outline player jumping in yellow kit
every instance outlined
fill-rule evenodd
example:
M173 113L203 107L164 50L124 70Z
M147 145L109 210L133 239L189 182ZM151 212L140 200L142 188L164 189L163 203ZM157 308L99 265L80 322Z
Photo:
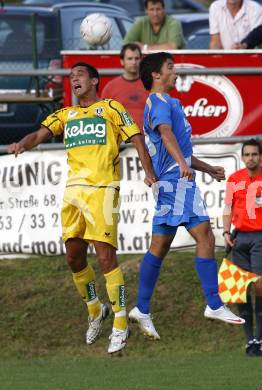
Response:
M119 192L120 169L119 158L119 148L122 141L127 142L131 141L137 150L145 172L145 183L150 186L156 181L150 158L145 147L143 138L139 129L123 106L115 100L108 99L102 100L97 96L99 77L97 70L88 64L84 63L76 63L71 70L70 79L72 90L79 101L79 105L61 109L50 115L43 121L39 130L24 137L20 142L9 145L8 151L16 155L33 148L49 138L63 133L69 170L64 196L61 218L62 222L63 238L65 242L67 261L73 273L73 280L78 291L87 306L89 317L89 327L86 334L86 343L91 344L95 342L101 331L102 323L109 313L109 308L107 304L102 304L96 294L96 286L95 275L91 265L87 263L87 249L89 241L93 243L101 270L105 277L107 291L114 315L113 328L107 353L114 353L125 347L129 333L126 316L124 279L117 262L116 252L117 246L117 216Z

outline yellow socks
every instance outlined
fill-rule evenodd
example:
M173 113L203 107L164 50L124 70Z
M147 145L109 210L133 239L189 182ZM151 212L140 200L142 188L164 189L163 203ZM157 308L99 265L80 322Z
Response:
M106 280L106 287L110 302L112 306L112 309L115 315L115 318L113 323L113 327L124 331L127 327L126 309L125 294L125 289L123 275L121 270L119 267L104 275Z
M123 275L121 270L119 267L104 275L106 280L106 287L109 299L112 306L112 309L115 315L113 327L118 329L123 330L127 328L126 308L125 295L125 289ZM101 311L101 303L96 294L95 278L95 274L92 267L89 264L87 267L79 272L72 274L74 283L80 295L87 306L90 317L94 319L98 317Z
M94 271L91 265L86 265L88 266L79 272L72 274L74 283L80 295L85 303L86 303L89 314L90 317L94 319L98 317L101 311L101 303L98 298L96 294L96 289L95 284L96 280Z

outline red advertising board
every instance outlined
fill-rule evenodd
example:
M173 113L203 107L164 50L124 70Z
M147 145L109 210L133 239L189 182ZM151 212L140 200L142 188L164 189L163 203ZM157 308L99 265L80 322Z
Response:
M178 77L176 88L173 95L181 100L183 106L188 119L192 126L194 136L217 137L241 136L262 134L262 72L258 74L210 75L204 74L188 75L184 74ZM182 51L174 52L174 61L178 68L194 68L198 69L219 68L262 68L262 50L253 51L234 51L230 52L216 51ZM64 67L69 68L75 63L79 61L87 62L99 69L108 69L120 68L119 53L115 52L71 51L73 52L62 52ZM70 105L72 101L69 80L65 78L65 105ZM101 76L100 91L106 83L113 76Z

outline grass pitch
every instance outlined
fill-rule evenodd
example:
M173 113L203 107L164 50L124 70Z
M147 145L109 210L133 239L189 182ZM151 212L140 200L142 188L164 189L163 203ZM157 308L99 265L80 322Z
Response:
M132 334L127 347L122 354L112 357L107 356L108 337L112 326L112 317L105 321L102 335L95 345L85 346L84 339L87 323L86 310L73 286L70 272L63 258L46 257L18 260L0 260L1 287L0 292L0 390L25 390L94 389L142 389L209 390L261 389L262 375L260 358L247 358L244 354L244 337L241 327L207 320L203 317L204 303L200 286L194 268L192 253L173 252L168 257L163 266L152 304L155 325L161 337L160 341L149 341L140 334L136 325L130 324ZM138 270L140 256L121 256L120 260L127 286L127 304L129 309L135 304ZM99 295L106 300L103 276L99 273L95 258L90 260L97 272L99 291Z
M197 390L261 390L261 359L249 359L236 352L219 353L198 353L187 356L178 355L171 358L164 357L160 358L129 358L125 355L121 358L96 358L82 357L70 358L66 357L23 360L17 361L9 360L1 362L0 374L1 380L1 390L12 390L16 389L23 390L81 390L85 389L100 390L126 390Z

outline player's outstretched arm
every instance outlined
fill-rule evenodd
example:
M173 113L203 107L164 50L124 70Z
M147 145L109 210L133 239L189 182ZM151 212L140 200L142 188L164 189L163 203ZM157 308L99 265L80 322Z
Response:
M212 166L200 160L194 156L192 156L191 163L191 167L196 170L207 173L213 178L218 181L225 180L225 171L223 167L219 166Z
M8 145L7 149L9 154L15 154L15 158L19 154L23 153L25 151L33 149L34 147L43 142L47 140L52 137L51 133L46 127L42 126L39 130L30 134L29 134L23 138L17 143L13 143L9 145Z
M137 150L140 159L144 170L145 172L145 177L144 181L146 185L150 186L155 183L158 179L155 174L152 164L151 159L146 148L144 138L142 135L139 134L132 136L131 141Z

